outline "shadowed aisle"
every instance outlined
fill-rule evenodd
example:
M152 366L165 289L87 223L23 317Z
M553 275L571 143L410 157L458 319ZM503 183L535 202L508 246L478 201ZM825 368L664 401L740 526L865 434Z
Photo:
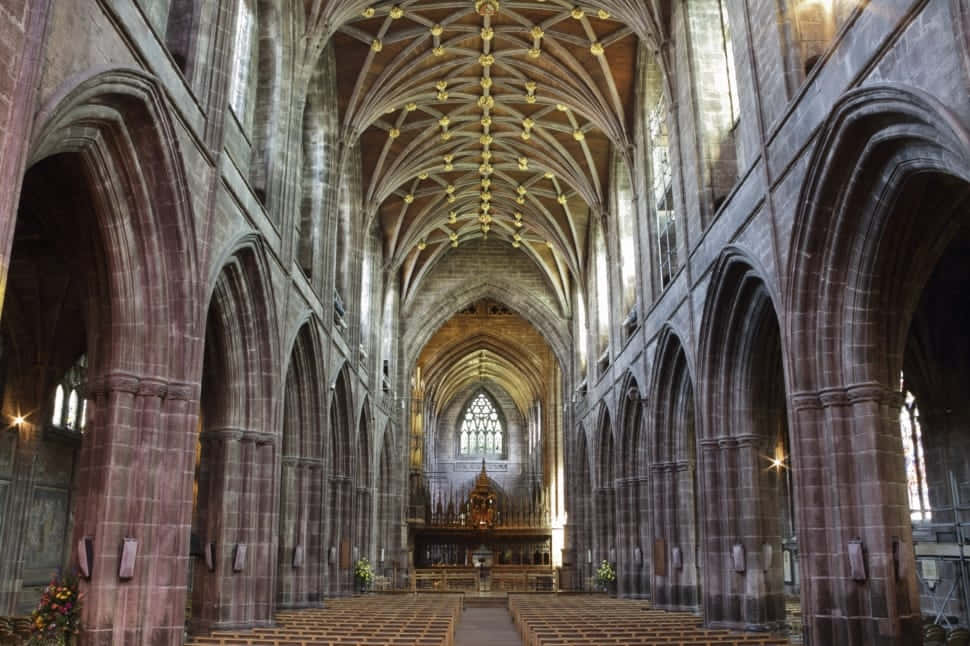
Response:
M455 646L521 646L522 642L512 622L510 612L504 607L466 607L462 614L456 631Z

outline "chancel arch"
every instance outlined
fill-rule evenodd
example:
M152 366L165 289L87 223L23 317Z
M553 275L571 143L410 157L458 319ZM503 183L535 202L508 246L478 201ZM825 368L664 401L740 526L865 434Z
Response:
M700 544L697 437L693 380L684 348L677 333L668 327L660 334L652 381L654 388L651 403L651 427L652 445L648 453L652 497L653 533L650 547L654 566L653 602L659 607L675 609L697 609L700 605Z
M707 622L727 626L759 626L776 630L786 619L783 549L792 552L795 533L794 498L789 432L786 384L780 328L773 297L756 264L737 248L729 248L718 261L713 274L705 306L699 360L704 388L701 395L702 425L698 433L703 563L702 599Z

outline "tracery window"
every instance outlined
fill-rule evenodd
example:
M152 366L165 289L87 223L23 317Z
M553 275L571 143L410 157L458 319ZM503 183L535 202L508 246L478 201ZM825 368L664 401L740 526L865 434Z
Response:
M656 227L658 251L658 265L662 287L667 287L677 267L675 219L672 184L672 169L669 156L669 147L667 123L668 112L665 97L661 94L657 103L648 116L648 127L650 143L650 155L653 197L656 213Z
M915 396L903 386L904 401L900 411L900 427L904 451L907 482L907 490L912 521L930 521L932 517L926 478L925 456L923 447L918 405Z
M504 445L504 430L502 420L496 407L490 398L483 392L479 392L465 408L459 427L459 454L465 456L489 456L498 457L502 456Z
M75 431L83 432L86 425L86 418L87 400L82 398L79 391L84 379L86 371L86 356L82 355L57 384L54 390L52 408L50 419L53 426Z

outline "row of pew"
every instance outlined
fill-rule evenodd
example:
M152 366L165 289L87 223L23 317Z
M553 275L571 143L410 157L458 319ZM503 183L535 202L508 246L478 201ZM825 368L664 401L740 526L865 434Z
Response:
M325 608L278 612L275 626L247 631L216 631L206 636L193 637L185 646L350 646L453 646L456 626L462 611L463 603L461 594L387 595L328 600Z
M619 600L597 595L509 595L509 609L525 646L726 646L730 645L759 646L788 646L788 638L759 633L748 633L703 628L701 619L685 613L673 613L651 609L646 601Z

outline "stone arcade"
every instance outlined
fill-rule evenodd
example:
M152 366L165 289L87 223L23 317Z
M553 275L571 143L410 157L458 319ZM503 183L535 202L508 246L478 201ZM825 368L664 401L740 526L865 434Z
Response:
M970 572L964 555L970 508L970 11L964 0L0 0L0 617L29 614L52 575L85 566L82 644L182 645L188 635L296 621L287 612L334 604L353 616L354 563L365 556L376 566L376 590L595 591L595 570L604 559L617 569L616 593L707 626L779 633L813 646L907 646L920 643L923 621L967 626ZM556 612L577 618L584 609L560 594ZM534 617L541 601L518 599L514 612Z

